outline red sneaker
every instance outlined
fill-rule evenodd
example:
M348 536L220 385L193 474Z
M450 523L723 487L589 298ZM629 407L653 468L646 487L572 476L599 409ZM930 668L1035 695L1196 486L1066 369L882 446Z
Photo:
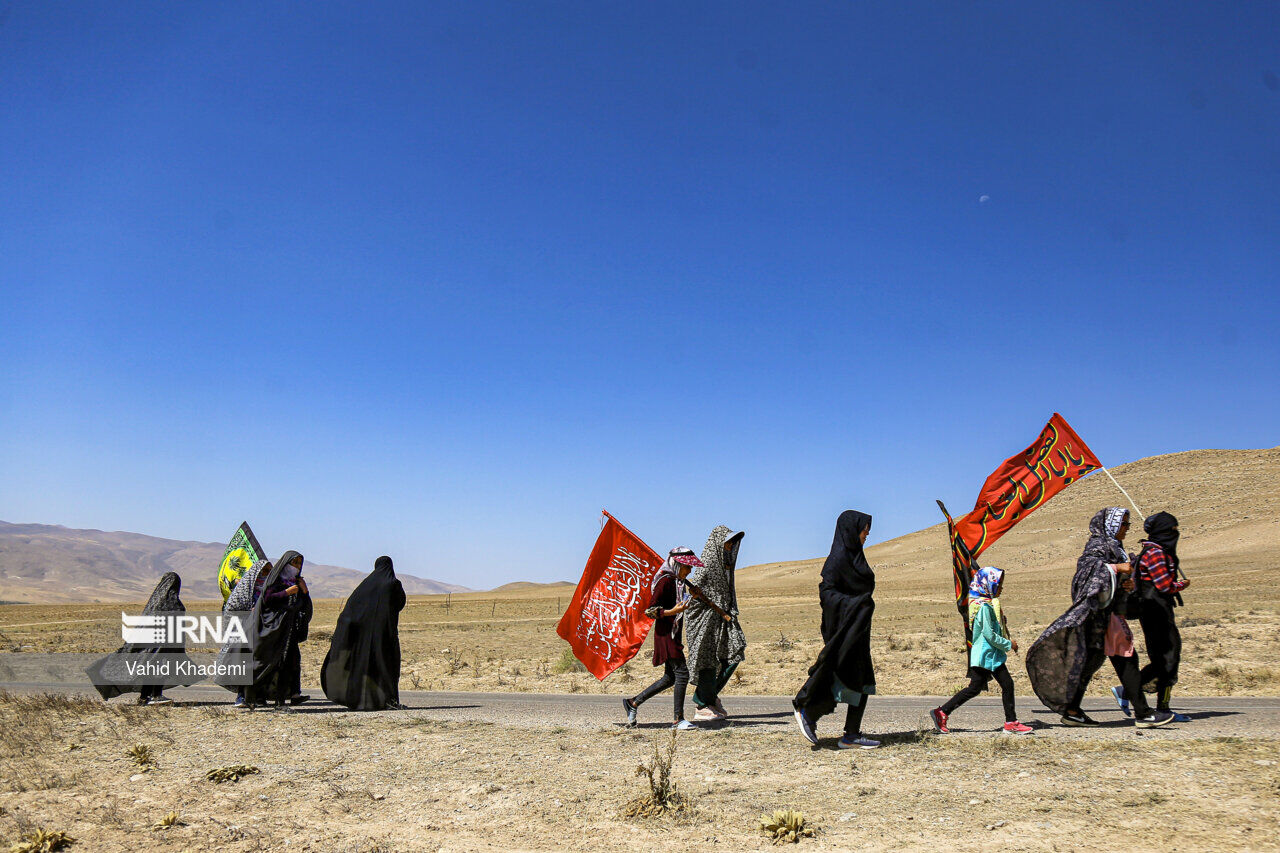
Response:
M948 719L948 715L939 708L935 708L930 713L931 718L936 729L940 733L950 733L947 725Z
M1028 734L1034 731L1032 728L1017 721L1004 724L1003 731L1007 733L1020 734Z

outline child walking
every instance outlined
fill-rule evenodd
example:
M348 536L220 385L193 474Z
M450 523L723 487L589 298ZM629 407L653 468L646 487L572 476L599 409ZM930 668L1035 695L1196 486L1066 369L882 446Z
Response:
M974 574L970 584L969 615L972 639L969 674L970 682L943 705L930 712L935 728L941 733L949 733L948 719L955 709L984 691L993 678L1000 686L1006 721L1002 731L1015 734L1028 734L1034 730L1017 720L1015 709L1014 686L1006 664L1009 649L1018 652L1017 642L1009 638L1000 613L999 597L1004 579L1004 571L995 567L983 567Z

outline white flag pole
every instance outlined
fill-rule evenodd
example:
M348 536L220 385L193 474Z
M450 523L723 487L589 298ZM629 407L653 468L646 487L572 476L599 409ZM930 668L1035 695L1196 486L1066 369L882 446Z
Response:
M1119 483L1105 466L1101 466L1104 472L1115 486L1122 492L1133 508L1145 523L1146 517L1138 507L1126 490ZM1177 572L1186 580L1186 576L1179 565Z
M1114 477L1104 464L1101 468L1115 486L1119 489L1143 521L1145 522L1146 517L1138 507L1132 498Z

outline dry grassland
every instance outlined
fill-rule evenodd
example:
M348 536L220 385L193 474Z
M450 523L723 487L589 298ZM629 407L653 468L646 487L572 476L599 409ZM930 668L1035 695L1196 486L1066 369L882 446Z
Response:
M897 734L875 753L801 749L793 732L707 731L679 739L670 779L692 807L673 816L626 818L627 806L648 789L634 770L668 734L618 729L531 729L425 720L412 714L236 714L219 706L148 709L59 697L0 695L0 838L12 842L41 828L66 832L88 851L210 850L380 851L553 849L590 850L681 848L736 850L770 847L757 825L760 814L784 807L800 810L817 835L800 843L811 849L1115 849L1276 849L1280 799L1275 740L1078 740ZM249 764L260 772L221 785L206 778L210 769ZM129 753L143 744L153 765L144 770Z

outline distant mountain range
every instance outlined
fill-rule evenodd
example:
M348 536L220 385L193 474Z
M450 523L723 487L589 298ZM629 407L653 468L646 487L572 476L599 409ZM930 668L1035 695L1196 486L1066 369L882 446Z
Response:
M0 601L30 603L119 602L145 601L164 572L175 571L182 577L182 595L187 600L221 600L215 577L227 544L171 540L134 533L76 529L53 525L0 523ZM307 561L304 571L313 595L318 598L344 598L368 573ZM471 591L465 587L416 577L396 571L408 595Z

